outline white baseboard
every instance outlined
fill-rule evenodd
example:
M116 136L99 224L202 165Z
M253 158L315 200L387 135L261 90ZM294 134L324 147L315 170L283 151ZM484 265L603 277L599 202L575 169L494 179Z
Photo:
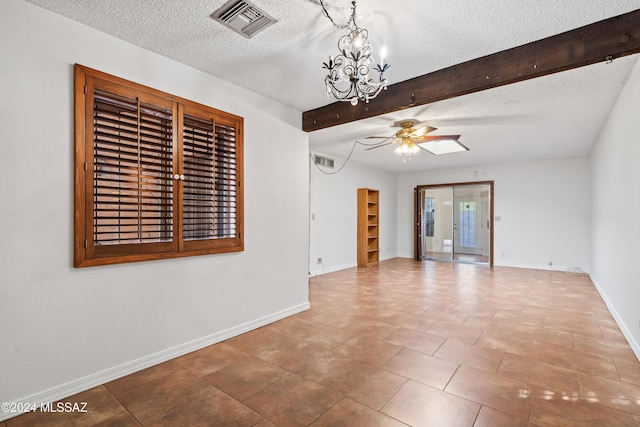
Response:
M309 272L309 276L312 277L339 271L345 269L357 267L357 263L348 263L350 264L345 264L337 266L332 266L332 267L317 269ZM380 261L384 261L396 258L398 257L395 255L380 256Z
M350 263L348 264L347 264L318 269L315 270L310 272L310 277L326 274L346 269L350 268L357 267L357 263Z
M106 383L186 354L266 325L287 317L310 309L310 303L306 302L222 331L131 361L82 378L77 379L28 396L16 399L15 402L34 404L39 408L40 404L61 400ZM0 411L0 422L21 414Z
M515 268L530 269L550 271L565 272L575 272L576 267L558 266L538 265L532 264L516 263L502 261L494 259L494 266ZM580 273L589 274L589 272L584 270L580 269Z
M613 304L611 303L603 289L600 285L595 277L590 273L590 277L596 288L619 327L637 358L640 362L640 346L631 332L621 317L616 310Z

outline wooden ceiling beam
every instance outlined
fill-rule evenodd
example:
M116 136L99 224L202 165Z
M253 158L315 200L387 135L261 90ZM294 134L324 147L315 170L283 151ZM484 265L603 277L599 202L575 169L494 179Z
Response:
M354 106L347 102L337 102L303 113L303 130L308 132L447 99L580 67L633 54L640 52L640 9L553 36L456 65L391 85L374 100Z

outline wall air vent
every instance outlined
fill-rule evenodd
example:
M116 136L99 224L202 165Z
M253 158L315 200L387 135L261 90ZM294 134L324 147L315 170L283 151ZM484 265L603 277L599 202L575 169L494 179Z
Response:
M317 165L326 167L334 169L334 159L332 159L325 157L317 155L314 155L314 163Z
M246 0L231 0L226 3L220 8L211 14L210 17L223 24L247 38L251 38L259 32L278 21L273 18Z

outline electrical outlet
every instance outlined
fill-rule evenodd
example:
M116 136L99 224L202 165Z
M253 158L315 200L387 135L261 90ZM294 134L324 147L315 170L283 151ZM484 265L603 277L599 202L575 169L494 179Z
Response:
M317 264L322 264L323 262L323 261L322 257L318 257L317 260Z
M552 261L548 261L548 265L551 266L553 265L553 262Z

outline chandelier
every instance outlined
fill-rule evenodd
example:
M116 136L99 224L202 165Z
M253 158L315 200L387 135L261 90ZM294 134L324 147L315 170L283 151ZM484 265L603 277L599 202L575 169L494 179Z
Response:
M385 63L385 48L382 49L380 63L374 66L374 60L372 56L372 48L368 39L368 31L358 26L355 21L356 1L352 1L351 15L346 25L336 25L325 7L324 1L320 0L325 15L336 28L346 30L346 34L341 37L338 42L338 48L340 53L336 56L331 55L329 61L323 63L323 68L329 70L325 80L327 96L331 96L340 101L348 101L355 106L360 101L368 102L379 94L382 89L387 89L387 81L384 77L384 72L391 66ZM379 73L378 81L374 81L369 75L372 70Z

